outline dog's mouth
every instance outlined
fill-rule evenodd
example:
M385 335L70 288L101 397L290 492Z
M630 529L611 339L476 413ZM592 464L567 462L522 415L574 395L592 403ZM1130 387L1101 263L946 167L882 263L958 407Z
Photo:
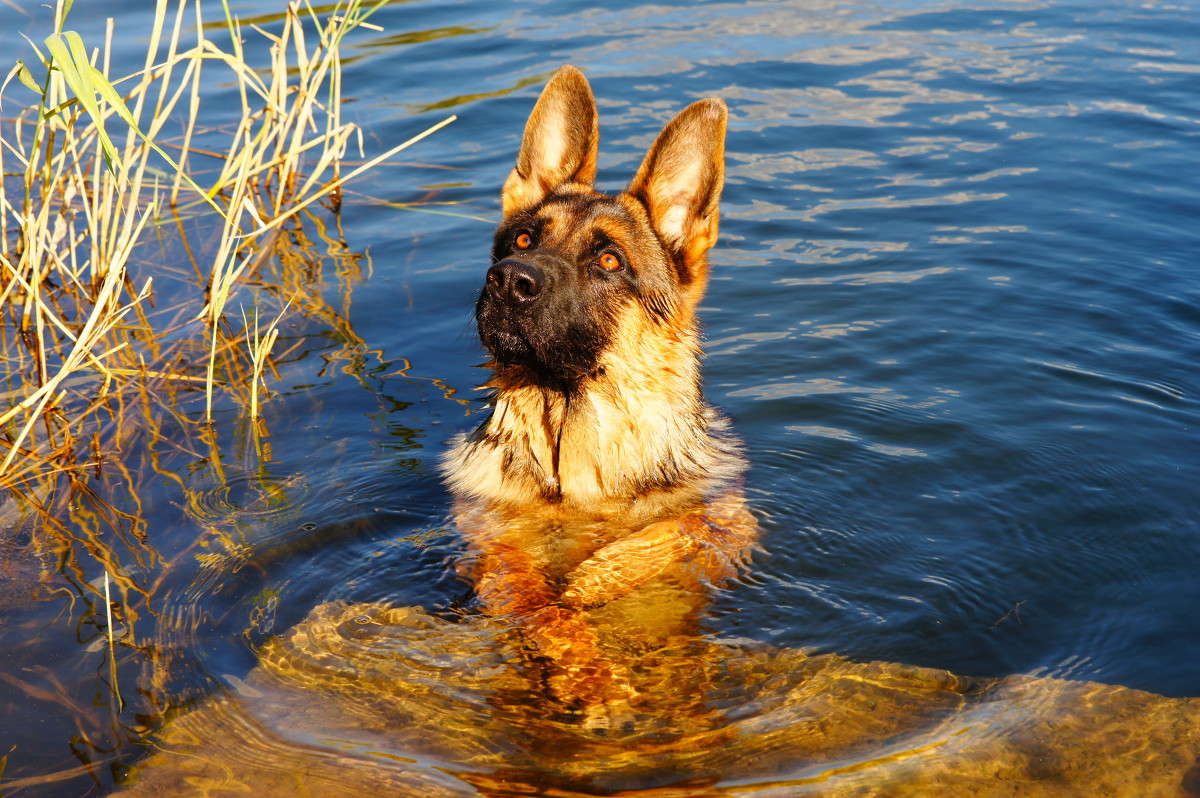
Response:
M502 314L484 312L479 314L479 335L483 344L492 355L496 362L503 365L536 365L538 361L537 353L519 321L506 317Z
M544 314L515 312L487 298L486 294L481 298L477 312L479 338L491 355L496 367L523 367L531 370L541 379L548 382L562 382L575 378L588 369L578 362L579 358L539 317Z
M571 383L594 372L605 343L595 320L581 310L581 303L560 301L553 290L519 283L514 287L493 278L494 268L489 271L489 279L475 307L480 339L499 367L519 366L531 369L546 382Z

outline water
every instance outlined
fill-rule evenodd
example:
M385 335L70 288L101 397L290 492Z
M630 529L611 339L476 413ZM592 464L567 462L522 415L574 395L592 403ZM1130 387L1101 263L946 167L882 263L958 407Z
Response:
M349 249L369 255L371 270L326 277L325 294L340 318L299 317L286 324L283 341L296 344L266 409L271 451L261 466L246 454L235 409L219 419L222 459L179 456L165 464L180 482L147 480L140 493L152 544L174 567L137 570L150 591L137 632L144 645L123 655L124 684L151 684L151 651L177 658L162 692L179 704L243 686L258 647L331 600L419 607L437 617L471 599L451 564L461 549L434 466L449 436L478 422L470 413L482 357L469 320L491 246L491 221L536 91L559 64L572 62L587 72L601 110L600 187L621 188L661 125L688 101L716 94L731 106L721 237L704 306L706 396L733 415L752 462L746 493L762 524L764 552L743 584L719 597L704 618L709 641L744 639L860 661L899 662L982 678L1027 672L1132 687L1171 697L1200 697L1200 446L1197 441L1200 346L1200 192L1196 180L1200 134L1200 7L1195 3L949 2L743 3L393 3L373 18L385 31L356 34L347 59L347 108L376 152L455 112L460 120L355 184L341 217ZM62 596L13 611L0 627L3 670L42 691L12 690L3 698L5 781L26 780L17 795L101 794L139 756L133 714L148 712L133 688L120 733L94 705L102 670L90 614ZM105 16L119 12L118 32L144 29L148 11L88 0L71 12L74 26L94 37ZM45 35L45 14L0 6L9 48L25 47L12 30ZM435 201L455 216L399 210L370 200ZM272 25L277 3L233 3L236 13ZM197 560L224 536L239 541L240 559ZM133 69L145 45L134 32L122 39ZM59 580L77 594L100 570ZM41 785L39 775L80 771Z

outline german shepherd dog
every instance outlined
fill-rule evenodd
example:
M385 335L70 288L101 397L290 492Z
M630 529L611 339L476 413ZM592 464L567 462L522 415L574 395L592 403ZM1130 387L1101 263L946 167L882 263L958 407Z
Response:
M480 338L490 354L490 415L477 429L454 440L443 467L456 501L455 517L473 553L469 570L485 614L515 623L548 669L553 697L583 710L623 703L637 696L625 652L631 640L647 645L696 614L707 588L737 574L754 545L755 521L744 506L739 480L745 465L727 419L703 400L696 309L707 285L707 253L717 239L727 111L721 99L702 99L683 110L661 131L627 189L614 197L595 191L599 119L590 86L578 69L564 65L546 85L529 118L515 167L502 187L502 220L495 234L491 262L475 311Z

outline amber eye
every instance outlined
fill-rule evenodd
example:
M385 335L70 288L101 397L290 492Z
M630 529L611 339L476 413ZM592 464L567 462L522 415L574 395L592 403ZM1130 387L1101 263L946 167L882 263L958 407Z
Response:
M616 255L610 252L606 252L601 255L598 261L598 265L603 269L607 271L616 271L622 268L620 260Z
M522 232L517 235L514 241L516 248L521 250L528 249L532 244L532 240L531 235L525 232Z

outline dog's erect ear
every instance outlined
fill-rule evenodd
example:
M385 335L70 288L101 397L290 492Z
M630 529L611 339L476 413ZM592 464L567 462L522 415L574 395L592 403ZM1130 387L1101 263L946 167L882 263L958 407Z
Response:
M598 116L593 96L588 82L577 68L565 64L554 75L543 90L527 123L516 166L504 183L502 191L502 210L505 215L537 204L560 185L569 182L579 182L591 186L595 179L598 143Z
M709 98L692 104L677 115L661 132L642 163L627 192L646 206L651 223L675 261L680 282L692 303L698 302L704 290L707 273L706 253L717 240L719 221L719 200L723 185L724 165L724 145L727 115L726 105L721 99Z

